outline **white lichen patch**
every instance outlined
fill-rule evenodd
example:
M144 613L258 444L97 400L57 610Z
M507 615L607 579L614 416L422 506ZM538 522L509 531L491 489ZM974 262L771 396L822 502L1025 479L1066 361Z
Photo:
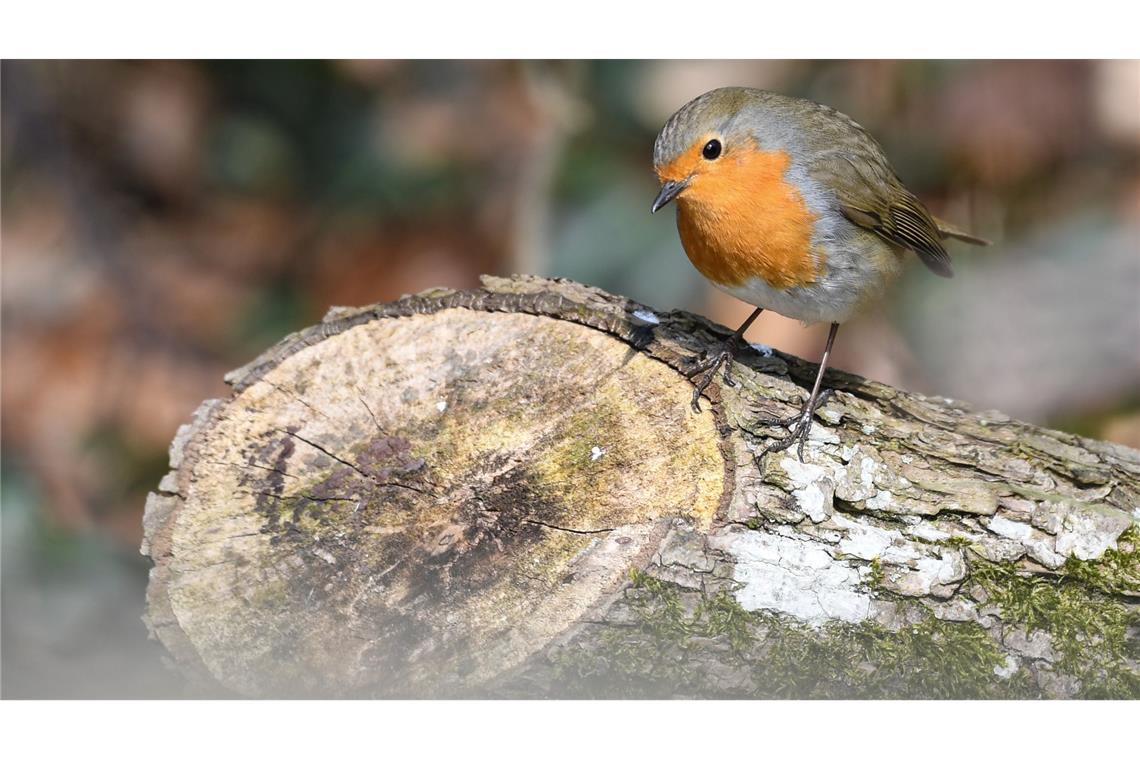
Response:
M939 529L928 523L922 522L915 525L908 530L909 534L917 538L927 541L933 542L944 541L951 538L951 534Z
M1019 542L1002 538L998 538L990 534L979 534L958 533L954 534L970 541L972 549L980 554L983 558L992 562L1006 562L1018 559L1026 554L1026 548Z
M650 311L641 309L637 309L632 312L632 315L636 318L648 324L655 325L660 324L660 319L656 314Z
M844 472L844 476L836 485L836 495L845 500L852 502L863 501L876 495L878 491L875 484L875 478L881 467L880 463L864 452L860 446L855 446L846 458L848 462Z
M812 425L812 429L807 432L807 442L822 443L840 443L838 435L828 427L821 425ZM814 413L832 425L838 425L844 417L844 412L834 409L819 409Z
M881 510L890 512L894 504L894 496L889 490L880 490L873 496L865 501L865 506L869 509Z
M1069 555L1084 560L1098 559L1105 550L1115 545L1116 538L1131 522L1128 515L1121 511L1105 507L1053 502L1046 502L1036 507L1030 515L1025 512L1025 505L1033 502L1018 503L1008 514L1029 516L1030 524L1011 519L1004 514L998 514L989 520L986 527L993 533L1017 543L1034 561L1053 569L1061 567ZM1010 555L1012 551L1000 551L1000 555ZM1002 506L1009 507L1008 499Z
M900 565L912 565L923 556L919 549L919 544L903 540L900 535L900 542L894 543L886 548L881 555L881 559L885 562Z
M821 418L830 424L837 425L842 421L844 414L843 410L830 407L824 407L817 410L816 414ZM833 442L839 443L837 436Z
M909 568L890 569L884 575L883 586L897 593L908 596L933 596L939 598L950 598L953 594L953 585L965 578L965 564L960 552L943 551L939 556L924 556L911 563Z
M884 567L883 585L898 593L910 596L934 596L947 599L953 592L951 586L965 577L966 567L961 552L909 540L899 531L849 519L841 514L835 514L830 523L846 533L839 541L838 550L845 555L869 561L880 560Z
M1099 559L1108 548L1116 546L1116 541L1120 534L1132 524L1130 516L1122 511L1095 505L1074 505L1071 511L1065 516L1060 530L1057 535L1055 545L1057 552L1062 555L1071 555L1080 560L1090 560Z
M1048 533L1055 535L1062 530L1065 518L1071 510L1069 504L1046 501L1037 505L1032 512L1031 521L1033 526Z
M781 468L787 473L795 488L801 488L815 483L829 475L829 471L821 465L813 463L803 463L793 456L784 456L780 461Z
M793 484L792 494L800 510L815 523L821 523L834 513L833 502L835 486L826 469L820 465L800 462L797 458L785 456L780 463L781 468L787 473Z
M1007 680L1013 676L1018 670L1020 666L1018 658L1011 655L1007 655L1004 664L995 666L993 669L994 674L1000 678Z
M1044 566L1053 569L1059 568L1065 563L1066 557L1055 551L1055 540L1050 536L1035 531L1035 537L1025 542L1028 555L1035 561Z
M824 487L827 481L810 485L797 493L797 500L801 508L814 523L820 523L827 519L829 514L831 498L830 492L825 492Z
M944 551L940 557L927 557L917 560L917 572L913 574L918 577L923 586L923 593L929 593L934 586L951 584L961 580L965 577L965 565L961 553L956 551Z
M815 542L753 531L735 531L710 537L710 546L729 553L735 558L734 579L742 585L735 592L736 601L747 611L768 610L790 615L817 628L832 619L855 623L866 619L872 612L872 597L861 589L862 583L859 571L848 562L834 559L823 546Z
M1029 538L1033 531L1032 527L1028 524L1011 520L1001 515L997 515L988 522L988 529L1000 536L1018 541L1023 542Z
M839 549L843 554L870 561L881 557L894 542L903 537L898 531L879 528L873 525L851 520L837 513L833 518L834 523L846 532L846 536L839 541Z

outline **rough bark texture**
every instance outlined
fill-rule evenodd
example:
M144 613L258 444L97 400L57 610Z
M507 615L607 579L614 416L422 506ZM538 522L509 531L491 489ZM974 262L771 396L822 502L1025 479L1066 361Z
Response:
M880 696L893 697L1140 696L1137 555L1140 451L1032 426L944 398L926 398L834 371L826 379L838 392L819 412L803 464L787 451L755 464L752 453L786 429L764 423L796 412L816 367L772 351L746 351L735 371L736 386L713 383L698 416L687 405L692 386L682 373L693 356L717 347L729 331L686 313L658 314L622 298L566 281L488 278L482 290L429 292L374 307L338 310L227 377L233 396L204 403L171 446L171 471L147 503L143 552L154 558L147 622L188 678L245 695L448 696Z

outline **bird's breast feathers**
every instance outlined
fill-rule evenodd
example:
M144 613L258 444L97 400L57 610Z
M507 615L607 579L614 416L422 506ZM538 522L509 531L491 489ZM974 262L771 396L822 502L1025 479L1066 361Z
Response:
M814 224L818 217L809 208L799 189L788 179L789 155L782 151L738 150L695 176L679 200L677 216L678 228L683 247L694 266L707 278L721 286L737 286L757 278L778 289L814 283L826 268L826 253L813 243Z

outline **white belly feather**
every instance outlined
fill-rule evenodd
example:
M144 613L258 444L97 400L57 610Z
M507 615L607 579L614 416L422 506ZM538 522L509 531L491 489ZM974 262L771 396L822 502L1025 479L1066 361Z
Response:
M870 302L881 296L886 287L898 274L901 266L894 252L880 241L869 237L847 241L843 248L833 247L830 252L827 269L818 281L809 285L784 288L774 288L761 278L753 278L740 285L715 285L720 289L741 300L807 324L822 322L844 323Z
M800 321L806 324L821 322L845 322L859 305L837 301L834 297L825 297L826 292L819 288L794 287L783 289L772 288L762 278L755 278L739 286L716 285L722 290L743 301Z

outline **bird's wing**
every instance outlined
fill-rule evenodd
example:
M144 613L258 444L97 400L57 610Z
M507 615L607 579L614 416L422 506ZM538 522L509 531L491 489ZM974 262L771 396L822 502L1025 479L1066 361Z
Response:
M942 243L944 236L934 218L921 202L903 186L891 169L877 144L863 142L858 152L845 150L843 144L834 146L815 166L813 173L835 191L841 212L851 223L869 230L890 242L915 252L929 269L940 276L951 277L953 273L950 259Z

